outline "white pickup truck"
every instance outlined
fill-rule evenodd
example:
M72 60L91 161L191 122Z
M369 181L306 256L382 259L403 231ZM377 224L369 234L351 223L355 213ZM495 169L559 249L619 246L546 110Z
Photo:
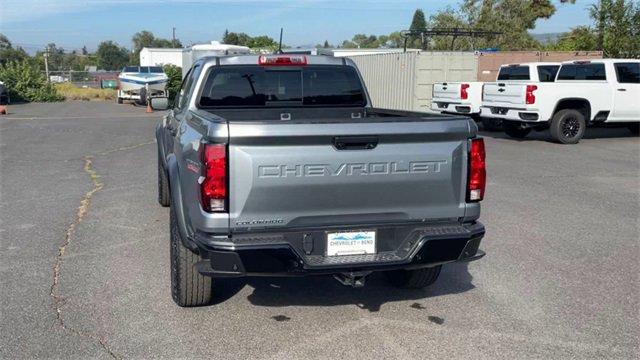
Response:
M463 115L467 115L479 120L482 103L483 82L445 82L433 84L432 110L438 112ZM559 63L541 63L510 64L501 66L497 78L501 83L512 83L554 81L555 76L560 66ZM492 131L500 129L501 120L487 117L482 120L485 130Z
M555 82L539 82L533 81L488 83L484 84L481 117L502 119L505 133L516 138L524 138L532 129L539 130L549 129L553 139L559 143L568 144L578 143L583 136L587 126L610 124L625 125L634 133L638 133L640 122L640 60L628 59L605 59L601 60L564 62L558 71Z

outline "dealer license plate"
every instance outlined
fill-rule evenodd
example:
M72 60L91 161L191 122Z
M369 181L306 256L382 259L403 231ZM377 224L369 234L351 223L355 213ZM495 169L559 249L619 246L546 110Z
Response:
M327 256L353 255L360 254L374 254L376 251L376 231L351 231L349 232L335 232L327 233Z

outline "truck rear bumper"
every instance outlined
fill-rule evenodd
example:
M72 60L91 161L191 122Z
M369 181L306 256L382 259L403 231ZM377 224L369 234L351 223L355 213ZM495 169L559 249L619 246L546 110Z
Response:
M359 271L381 271L399 269L413 269L430 267L453 262L462 262L480 259L486 254L478 249L485 232L484 227L480 222L468 224L393 226L377 228L380 238L379 251L375 254L359 255L325 256L326 229L309 229L284 233L272 233L241 235L223 238L201 234L195 236L203 260L197 264L197 270L203 275L215 277L276 276L298 276L332 274Z
M439 112L451 114L468 115L476 115L480 113L480 107L469 102L454 102L438 99L433 99L432 101L431 110Z
M482 106L480 109L480 116L482 117L524 122L532 122L536 123L546 121L541 116L541 114L536 109L518 108L495 106Z

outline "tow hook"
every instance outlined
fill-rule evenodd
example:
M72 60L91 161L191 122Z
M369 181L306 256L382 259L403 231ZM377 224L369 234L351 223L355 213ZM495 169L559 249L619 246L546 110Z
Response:
M342 284L346 286L350 286L355 288L359 288L364 286L366 277L368 275L372 272L369 271L365 272L354 272L335 274L334 278Z

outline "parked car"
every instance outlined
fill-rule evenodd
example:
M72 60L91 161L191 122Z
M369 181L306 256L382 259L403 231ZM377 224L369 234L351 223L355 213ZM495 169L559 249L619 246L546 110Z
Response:
M553 139L559 143L570 144L578 143L583 136L587 126L610 124L625 125L637 135L640 121L640 60L626 59L605 59L601 60L564 62L558 71L555 82L547 81L522 81L518 83L499 82L484 85L481 116L502 119L505 133L516 138L524 138L532 129L539 130L549 129Z
M290 55L207 57L196 62L188 72L173 108L157 127L158 159L158 198L161 205L170 206L171 282L173 300L180 306L206 305L212 297L212 277L332 275L345 285L362 286L368 273L383 270L394 285L421 289L437 280L442 264L479 259L485 254L478 248L486 230L478 220L486 183L484 141L477 137L477 125L469 118L371 108L369 97L354 63L349 59L320 56Z
M448 82L446 83L436 83L433 87L432 110L452 114L468 115L479 121L480 118L484 82ZM501 66L496 80L506 84L511 83L532 82L553 81L560 66L559 63L538 62L540 63L509 64ZM485 130L493 131L501 130L501 119L485 117L482 120Z

